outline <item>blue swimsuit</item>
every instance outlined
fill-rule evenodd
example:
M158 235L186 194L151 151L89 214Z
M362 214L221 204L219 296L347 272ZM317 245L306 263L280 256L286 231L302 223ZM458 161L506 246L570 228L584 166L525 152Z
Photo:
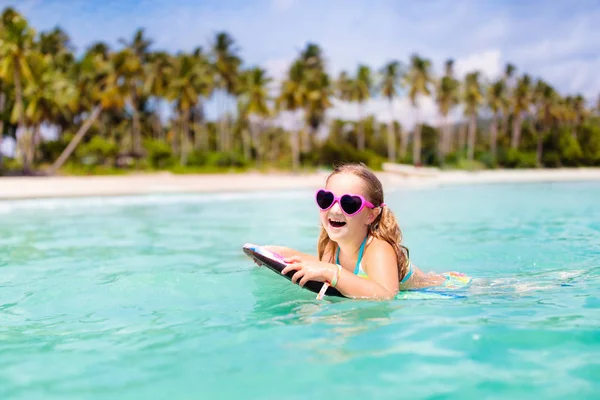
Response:
M362 267L362 263L361 263L365 246L368 238L368 235L363 241L361 245L359 250L359 254L354 271L354 274L365 278L369 278L367 274ZM400 283L405 283L412 276L413 270L412 264L409 259L409 269L407 273ZM340 249L338 245L336 256L336 264L339 264L339 257Z

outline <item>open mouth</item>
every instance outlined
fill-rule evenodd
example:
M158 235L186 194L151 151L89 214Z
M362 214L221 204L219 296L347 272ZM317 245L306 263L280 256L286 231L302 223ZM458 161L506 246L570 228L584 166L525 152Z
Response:
M347 224L346 223L346 222L338 220L333 219L329 219L329 225L335 228L340 228Z

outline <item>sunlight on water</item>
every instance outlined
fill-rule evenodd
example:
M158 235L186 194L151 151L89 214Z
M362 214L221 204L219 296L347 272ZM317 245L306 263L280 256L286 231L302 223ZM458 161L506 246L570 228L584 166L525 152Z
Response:
M240 250L245 242L288 245L314 254L319 219L311 192L293 191L279 193L184 195L14 201L0 202L0 398L312 398L423 398L448 395L458 398L592 398L600 392L600 215L598 182L434 188L389 191L386 201L397 214L414 263L425 270L466 272L477 280L462 298L409 299L381 302L328 299L318 302L312 294L253 264Z

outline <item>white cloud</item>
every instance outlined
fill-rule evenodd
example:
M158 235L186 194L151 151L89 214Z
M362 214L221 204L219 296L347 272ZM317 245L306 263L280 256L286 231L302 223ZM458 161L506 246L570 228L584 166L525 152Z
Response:
M469 55L465 57L460 58L455 61L455 69L457 77L463 79L467 73L480 70L482 77L492 80L500 76L503 71L503 66L501 60L501 52L498 50L488 50L483 52Z
M295 3L295 0L271 0L272 7L276 10L279 11L284 11L289 9L293 7Z

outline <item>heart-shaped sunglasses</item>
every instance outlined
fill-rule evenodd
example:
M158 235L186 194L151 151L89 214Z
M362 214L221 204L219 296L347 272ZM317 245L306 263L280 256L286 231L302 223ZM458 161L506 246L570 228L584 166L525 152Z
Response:
M319 189L315 196L317 205L321 210L325 211L331 208L336 201L339 202L341 209L346 215L351 216L360 212L364 207L375 208L373 204L365 199L363 196L356 194L345 194L341 196L336 196L330 191L323 189ZM380 205L385 207L385 202Z

